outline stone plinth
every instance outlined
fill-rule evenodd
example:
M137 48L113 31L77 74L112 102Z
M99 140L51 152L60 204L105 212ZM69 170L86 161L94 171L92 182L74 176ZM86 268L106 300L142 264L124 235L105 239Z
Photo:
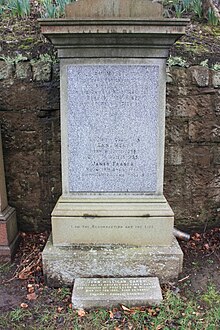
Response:
M86 278L78 278L74 281L74 285L72 297L72 305L74 309L87 309L100 307L105 308L110 308L122 304L129 307L136 306L152 305L159 304L162 300L162 295L158 279L154 277L150 278L125 278L94 278L90 279Z
M173 235L172 234L173 229L174 215L165 198L155 198L123 199L111 198L91 200L90 202L86 199L76 199L60 198L52 213L52 222L53 244L57 246L63 246L73 244L123 244L145 246L169 246L172 242Z
M40 20L43 34L50 40L58 50L61 69L61 135L62 157L62 194L52 214L52 246L50 241L43 252L44 271L49 283L62 282L69 284L75 277L108 276L158 276L161 281L176 277L181 269L182 253L172 238L174 215L163 194L165 107L166 63L169 47L184 33L187 20L163 19L161 6L150 1L114 0L80 0L67 6L65 19L52 19Z
M172 244L166 247L160 247L154 246L150 247L146 246L110 245L85 245L85 244L57 247L52 244L52 239L50 236L42 255L44 272L48 285L58 287L64 283L69 286L71 286L75 278L86 277L84 278L99 277L140 277L155 276L159 278L162 284L177 278L182 269L183 255L182 251L176 239L174 237Z
M0 261L9 261L13 255L15 251L16 247L18 243L18 233L15 209L9 206L8 205L5 181L4 166L2 149L1 132L0 133Z

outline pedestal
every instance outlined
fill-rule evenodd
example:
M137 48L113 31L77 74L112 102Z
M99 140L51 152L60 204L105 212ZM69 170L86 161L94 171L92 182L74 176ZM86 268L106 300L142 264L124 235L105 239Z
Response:
M174 214L163 194L166 64L169 47L184 33L187 20L163 19L161 5L145 0L92 0L80 0L67 6L66 19L50 20L40 20L43 34L50 40L58 50L61 70L61 125L62 171L62 195L52 213L52 236L43 252L44 272L49 285L71 284L78 277L132 277L157 276L163 282L177 277L182 268L182 251L172 234L173 230Z
M16 212L14 208L13 208L9 206L0 214L0 261L3 262L11 261L13 257L17 247L19 243L19 236L17 226L16 216Z
M0 262L4 262L11 261L14 254L19 241L19 237L18 233L15 209L9 206L8 205L6 189L4 169L3 154L2 150L1 131L0 132Z

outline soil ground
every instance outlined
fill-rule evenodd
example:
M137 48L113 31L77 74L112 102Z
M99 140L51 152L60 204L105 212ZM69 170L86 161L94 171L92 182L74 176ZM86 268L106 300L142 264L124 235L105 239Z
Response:
M48 308L56 306L62 308L67 307L71 303L70 298L70 289L64 299L58 294L63 289L53 289L46 286L44 282L41 259L41 252L46 242L48 236L47 233L36 234L24 233L21 236L21 242L18 251L12 264L4 264L0 265L0 314L8 312L22 306L22 303L30 309L37 304L47 306ZM220 228L216 228L201 234L197 233L193 234L188 242L179 242L184 252L184 261L183 272L181 273L178 281L166 284L168 287L186 297L198 293L206 292L208 285L214 285L219 293L220 291Z

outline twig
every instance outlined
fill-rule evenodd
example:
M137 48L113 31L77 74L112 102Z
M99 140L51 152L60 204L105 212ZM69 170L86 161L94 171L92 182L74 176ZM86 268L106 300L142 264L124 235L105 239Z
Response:
M189 275L179 280L178 281L178 282L182 282L186 280L191 276Z

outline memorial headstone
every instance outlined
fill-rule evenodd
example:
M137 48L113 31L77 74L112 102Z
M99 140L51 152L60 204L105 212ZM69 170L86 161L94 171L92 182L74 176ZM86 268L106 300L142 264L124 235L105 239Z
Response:
M146 0L80 0L66 7L66 18L40 20L42 32L57 47L60 60L61 78L61 137L62 159L62 193L52 213L52 235L43 252L43 263L45 275L49 285L71 284L75 278L100 277L133 277L156 276L163 282L177 277L182 267L182 252L173 234L174 214L163 194L164 135L165 125L165 108L166 60L170 46L183 34L188 19L164 19L162 5Z
M151 305L159 304L162 300L162 295L158 278L149 277L151 278L83 278L79 278L75 280L73 291L72 300L73 307L78 309L83 308L89 309L90 308L104 307L109 308L120 303L127 306L133 306L144 305L147 303Z
M15 251L16 247L18 243L18 233L15 209L9 206L7 198L5 178L4 167L1 134L1 129L0 131L0 261L4 262L6 261L10 261Z

